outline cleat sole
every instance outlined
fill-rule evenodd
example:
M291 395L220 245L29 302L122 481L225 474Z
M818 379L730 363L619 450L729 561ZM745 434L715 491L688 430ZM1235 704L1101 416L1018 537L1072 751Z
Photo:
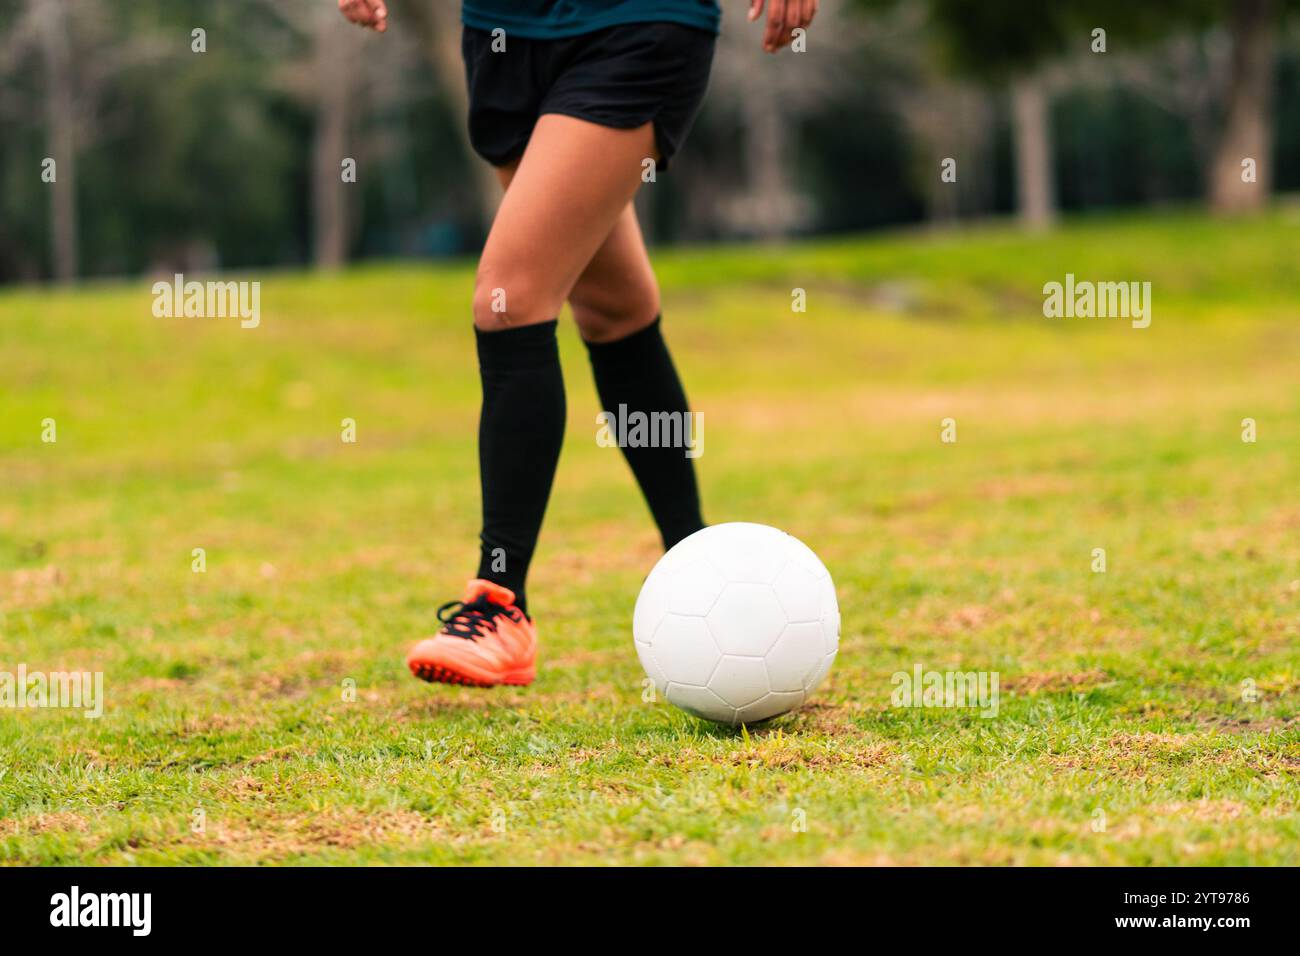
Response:
M535 677L533 672L517 672L509 674L496 681L485 681L439 665L423 663L410 663L410 669L414 676L431 683L440 683L485 688L501 685L524 686L531 684Z

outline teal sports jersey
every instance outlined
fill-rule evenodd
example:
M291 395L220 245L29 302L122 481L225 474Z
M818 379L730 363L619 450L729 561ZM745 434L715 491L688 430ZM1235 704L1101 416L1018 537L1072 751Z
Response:
M465 25L487 31L502 28L508 36L542 39L570 37L617 25L642 22L669 22L718 33L720 12L717 0L463 0L462 19Z

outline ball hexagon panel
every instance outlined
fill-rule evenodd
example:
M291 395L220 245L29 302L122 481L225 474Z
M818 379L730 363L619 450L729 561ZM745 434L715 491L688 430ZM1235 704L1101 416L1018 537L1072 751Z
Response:
M707 684L709 688L731 706L737 708L749 705L765 697L771 690L765 661L761 658L723 655Z
M783 567L771 587L784 610L788 622L815 622L822 619L824 608L824 593L818 578L812 573L798 564L791 562Z
M829 572L819 558L810 548L797 538L783 532L783 537L786 543L786 551L789 561L801 567L820 580L830 578Z
M717 665L721 655L703 618L679 616L670 614L664 617L655 631L649 644L649 652L658 666L659 672L670 682L705 686Z
M684 539L660 557L652 573L670 576L692 562L704 556L704 544L703 540L692 535Z
M734 709L707 687L682 684L670 682L663 693L670 703L696 716L715 721L734 722Z
M782 714L801 705L804 699L803 691L791 692L781 692L773 691L753 703L737 709L735 720L739 723L752 723Z
M668 606L672 593L670 576L657 574L657 570L648 577L639 594L633 611L633 635L636 642L648 643L662 620L668 612Z
M822 585L822 612L820 616L827 652L832 654L838 650L841 624L841 619L836 595L833 583L828 578Z
M803 691L826 655L821 623L799 623L787 625L775 644L765 657L773 690L785 692Z
M741 583L728 583L706 618L709 628L723 653L757 657L766 653L776 641L786 624L785 613L771 588L765 584Z
M653 682L658 692L662 694L668 681L666 676L653 656L651 645L640 641L635 641L634 646L642 667L646 674Z
M840 620L837 613L833 618L824 619L820 624L824 644L826 652L833 655L838 651L839 643Z
M674 573L671 578L671 596L668 603L669 613L690 616L703 616L708 614L725 588L727 583L712 564L707 559L701 558L691 562Z
M719 527L726 529L726 534L707 536L700 532L707 546L705 552L710 560L729 582L771 583L788 561L788 551L781 539L787 537L784 533L762 525L735 523Z
M805 686L804 690L805 696L812 693L815 688L820 685L828 673L837 655L833 652L824 657L816 669L810 676Z

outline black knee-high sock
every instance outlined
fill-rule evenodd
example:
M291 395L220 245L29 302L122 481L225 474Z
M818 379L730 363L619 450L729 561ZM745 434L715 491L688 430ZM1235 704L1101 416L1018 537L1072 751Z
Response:
M690 414L686 396L661 332L660 320L658 316L651 325L622 339L605 343L586 342L603 410L618 416L620 404L629 412L640 411L649 416L656 412ZM686 457L684 447L629 447L623 442L623 453L635 476L660 531L665 548L670 548L683 538L704 527L692 458Z
M565 396L556 335L557 321L492 332L476 331L483 399L479 431L479 453L482 499L481 555L478 576L512 589L518 606L526 611L525 581L544 515L562 443L566 416Z

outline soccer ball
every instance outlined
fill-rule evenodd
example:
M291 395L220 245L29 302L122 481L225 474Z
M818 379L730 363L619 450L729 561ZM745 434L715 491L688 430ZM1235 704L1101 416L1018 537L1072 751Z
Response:
M728 523L705 528L680 541L660 559L644 583L633 612L634 645L646 673L666 700L696 716L732 725L763 720L799 707L828 673L838 649L840 617L831 575L813 551L793 536L772 527L750 523Z

